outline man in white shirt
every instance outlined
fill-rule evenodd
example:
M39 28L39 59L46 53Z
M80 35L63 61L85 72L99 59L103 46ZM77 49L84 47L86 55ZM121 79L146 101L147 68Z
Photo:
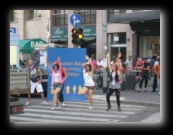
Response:
M97 62L97 67L103 67L103 62L100 57L99 60Z
M132 60L130 55L126 61L126 66L127 70L132 70ZM129 71L128 73L130 73Z
M132 69L132 60L130 55L126 61L126 68L131 69Z

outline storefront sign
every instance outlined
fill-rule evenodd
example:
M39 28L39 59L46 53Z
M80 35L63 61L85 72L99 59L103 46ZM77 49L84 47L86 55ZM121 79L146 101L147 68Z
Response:
M61 28L53 27L51 31L51 39L58 39L56 40L60 39L58 40L67 39L68 35L68 28L66 27Z
M96 36L96 26L95 25L93 26L81 26L79 27L84 29L83 30L84 37L91 37Z

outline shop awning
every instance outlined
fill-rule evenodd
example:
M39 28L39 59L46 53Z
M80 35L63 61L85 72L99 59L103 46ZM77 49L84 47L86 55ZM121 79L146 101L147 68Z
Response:
M19 47L23 54L25 54L29 53L29 54L33 51L36 44L48 44L48 43L40 38L36 38L38 39L33 39L19 40Z

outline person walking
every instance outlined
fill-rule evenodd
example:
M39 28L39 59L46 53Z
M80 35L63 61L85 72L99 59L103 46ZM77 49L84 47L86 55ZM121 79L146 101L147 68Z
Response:
M92 110L93 108L93 97L92 99L93 92L95 88L95 84L93 80L94 69L93 65L89 59L88 55L87 57L86 55L86 59L88 62L83 64L83 70L84 82L84 86L82 90L81 94L87 94L89 98L89 104L90 102L89 110Z
M148 60L147 59L145 56L144 61L142 68L142 79L140 80L139 87L139 91L138 92L142 91L141 90L142 84L143 84L143 80L145 80L145 87L144 91L147 92L147 88L146 90L148 82L149 71L150 67L150 63L146 61Z
M42 82L42 73L39 68L34 65L33 66L33 61L29 59L28 62L29 69L30 75L30 92L28 94L28 101L24 104L26 105L30 105L31 94L33 94L36 88L38 94L39 92L41 95L42 103L43 105L47 105L49 104L45 101L44 92L41 82ZM38 71L40 76L39 78L38 73Z
M49 64L47 59L47 65L48 67L51 71L51 75L52 79L51 77L52 81L51 79L53 90L54 90L53 93L53 105L51 109L53 110L58 109L62 108L61 107L60 102L58 98L58 95L59 93L62 89L62 85L64 82L65 78L62 78L61 73L62 67L59 66L59 62L60 60L55 61L53 66L53 70L51 66L50 67L50 62Z
M107 103L107 107L106 111L109 111L112 107L110 103L110 97L113 93L114 92L116 93L117 107L118 111L121 111L120 102L120 83L122 78L121 71L119 69L120 67L114 63L111 66L110 61L110 57L108 52L107 56L108 60L108 65L110 74L110 78L109 91L107 92L106 99Z

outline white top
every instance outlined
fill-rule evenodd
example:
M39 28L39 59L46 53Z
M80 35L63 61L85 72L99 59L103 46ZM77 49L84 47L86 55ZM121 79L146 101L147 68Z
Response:
M101 59L100 63L98 60L97 62L97 66L103 66L103 61Z
M115 85L115 79L113 79L111 83L113 84L111 85ZM115 73L113 71L112 76L112 78L115 78Z
M60 79L60 75L58 73L54 73L53 76L54 83L55 82L61 82Z
M125 68L132 68L132 60L127 59L126 61L127 67Z
M159 63L160 62L156 61L154 62L154 66L158 65ZM154 68L154 67L153 66L153 68Z
M93 79L93 77L87 74L89 73L85 72L85 68L83 71L84 76L84 80L85 84L83 85L88 86L95 86Z

